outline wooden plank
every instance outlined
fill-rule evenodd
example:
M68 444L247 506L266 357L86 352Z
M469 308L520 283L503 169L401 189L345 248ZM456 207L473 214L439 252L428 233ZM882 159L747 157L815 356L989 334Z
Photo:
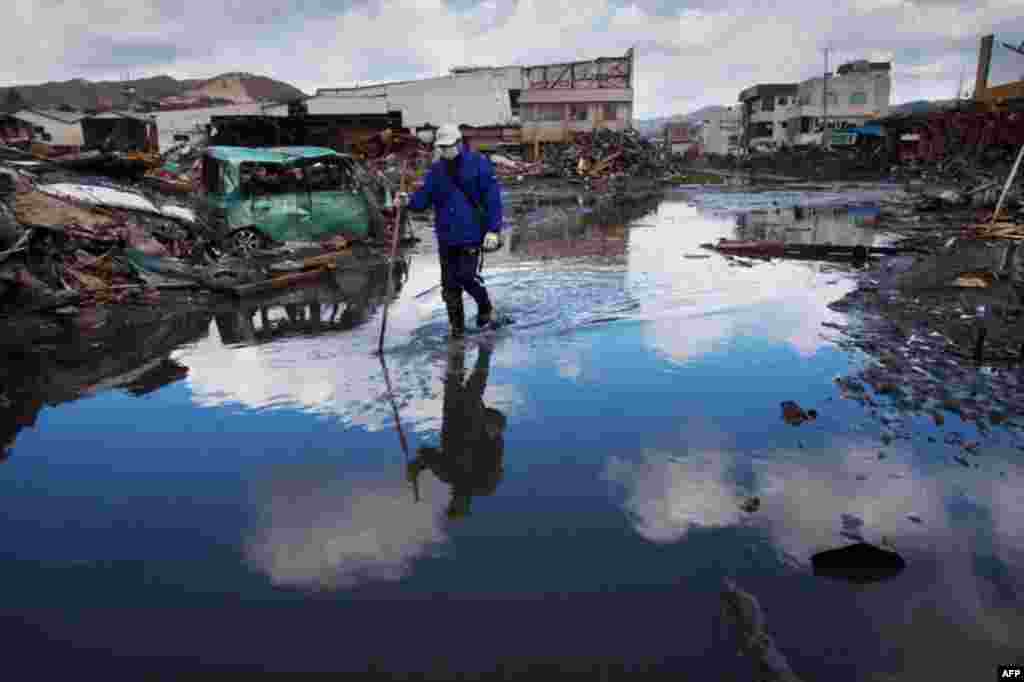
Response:
M302 261L302 269L305 270L331 265L335 265L340 258L348 256L349 257L353 256L351 248L346 248L345 250L332 252L307 258Z
M288 287L294 284L313 281L321 278L328 271L327 267L318 269L284 275L253 283L228 287L231 292L240 297Z

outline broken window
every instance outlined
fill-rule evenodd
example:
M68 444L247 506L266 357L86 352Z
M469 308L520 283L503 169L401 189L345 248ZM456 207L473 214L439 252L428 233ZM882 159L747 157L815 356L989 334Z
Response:
M781 106L787 106L788 104L788 98L786 97L782 97L778 98L778 105Z
M521 109L519 102L521 91L520 89L510 89L509 92L510 112L512 117L520 116L522 107Z
M762 100L762 104L761 109L763 111L774 111L774 98L767 97Z
M855 92L850 95L850 106L862 106L867 104L867 92Z
M287 167L276 164L243 163L240 167L240 189L243 197L301 192L338 191L353 191L359 186L351 168L341 158L329 157L305 165Z

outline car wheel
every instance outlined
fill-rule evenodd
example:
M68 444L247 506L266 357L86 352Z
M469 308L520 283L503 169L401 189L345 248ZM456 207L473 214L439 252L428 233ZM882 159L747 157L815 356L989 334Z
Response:
M265 240L263 236L255 230L248 228L244 228L233 233L230 237L228 247L231 253L238 256L249 257L262 248Z

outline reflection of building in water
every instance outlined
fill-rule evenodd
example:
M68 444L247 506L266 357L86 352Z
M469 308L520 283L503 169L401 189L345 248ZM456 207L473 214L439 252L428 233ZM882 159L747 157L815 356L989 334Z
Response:
M608 257L624 257L627 251L629 236L628 224L657 209L658 200L638 202L633 202L589 213L560 211L538 212L527 216L528 224L516 229L508 240L509 253L531 258L564 258L593 256Z
M352 329L368 320L385 300L387 293L387 265L382 265L369 270L335 271L330 282L317 286L306 286L273 296L244 300L238 304L216 311L214 317L222 341L227 344L249 344L263 342L279 337L302 334L315 334ZM405 282L409 266L408 260L399 260L394 264L396 296Z
M806 244L825 243L847 246L863 245L867 246L876 245L879 241L879 233L871 227L877 223L879 212L877 207L834 208L828 207L806 208L799 207L737 215L736 238L743 240L758 240L781 241L794 244Z
M34 426L39 412L46 406L54 406L105 390L121 388L137 395L144 395L185 377L189 370L168 357L177 347L200 339L208 332L211 315L207 313L191 313L170 316L147 322L113 320L97 330L87 333L68 333L54 343L32 347L12 346L3 350L6 361L0 368L0 447L4 457L22 428Z

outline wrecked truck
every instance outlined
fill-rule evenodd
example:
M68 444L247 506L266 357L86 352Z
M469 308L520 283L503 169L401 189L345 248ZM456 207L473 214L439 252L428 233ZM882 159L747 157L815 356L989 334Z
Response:
M330 149L314 147L283 147L263 149L221 146L207 148L201 160L196 207L204 222L212 228L214 240L227 252L245 256L276 244L291 242L317 242L340 235L353 240L381 237L387 222L388 193L353 158Z

